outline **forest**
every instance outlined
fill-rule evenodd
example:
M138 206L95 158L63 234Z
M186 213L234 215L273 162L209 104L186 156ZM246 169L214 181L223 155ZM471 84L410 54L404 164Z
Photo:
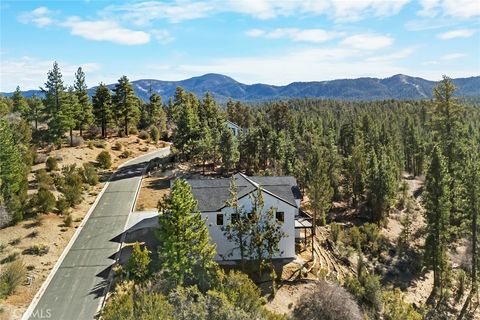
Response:
M251 104L230 100L224 105L218 104L210 93L198 97L178 87L174 98L164 101L154 92L146 102L136 97L127 76L120 78L112 91L101 83L92 97L88 97L84 71L79 67L72 86L65 86L59 66L55 63L42 90L43 97L24 98L19 87L11 98L0 97L0 225L12 225L29 217L74 206L82 200L78 196L81 186L98 183L98 171L111 165L108 153L97 159L98 166L68 167L55 174L53 158L49 172L37 172L37 180L42 182L34 195L28 194L28 177L40 147L65 148L75 146L79 141L117 136L135 135L171 141L176 162L193 164L201 170L227 176L240 171L249 175L291 175L296 178L305 197L305 208L312 216L315 227L328 227L333 245L344 256L356 256L355 275L339 281L328 279L320 280L293 312L291 319L474 319L479 313L478 267L480 188L480 109L475 101L461 99L455 95L456 88L447 76L434 89L432 100L345 101L341 100L299 99L260 102ZM159 210L169 214L159 216L161 228L157 232L163 244L157 248L135 247L127 265L119 270L113 297L109 299L102 314L103 319L280 319L287 317L265 309L265 297L255 282L259 277L236 270L223 270L213 259L215 248L210 244L207 228L200 218L189 185L179 180L172 187L170 194L159 200ZM415 279L433 271L433 282L427 302L419 304L404 302L401 284L379 267L388 255L403 272ZM421 204L422 227L414 233L414 199L409 194L405 177L420 177L424 182L417 196ZM404 212L401 234L397 243L390 244L381 233L395 209ZM14 291L12 275L6 270L0 277L0 298ZM462 240L469 245L461 264L451 262L451 253ZM237 139L226 125L227 119L244 129ZM49 191L53 184L64 195L56 200ZM160 265L152 265L148 249L158 255ZM178 226L168 226L172 219L184 227L178 236ZM420 246L412 245L416 237L424 239Z

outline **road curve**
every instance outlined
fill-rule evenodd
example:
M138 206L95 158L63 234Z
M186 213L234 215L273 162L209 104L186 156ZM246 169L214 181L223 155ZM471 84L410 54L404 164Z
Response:
M171 150L167 147L131 160L119 168L111 178L85 218L85 222L80 226L81 230L76 233L60 258L59 261L21 319L82 320L94 319L103 298L109 273L120 245L120 240L137 195L144 169L150 160L168 155Z

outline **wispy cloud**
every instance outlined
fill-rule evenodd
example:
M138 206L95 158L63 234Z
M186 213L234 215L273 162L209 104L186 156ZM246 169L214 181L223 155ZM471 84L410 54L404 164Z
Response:
M453 60L462 58L467 56L466 54L462 53L450 53L452 54L447 54L441 57L442 60Z
M314 16L325 15L335 20L361 20L370 16L383 17L397 14L410 0L387 1L381 0L359 0L355 1L335 0L316 1L318 0L292 1L260 0L207 0L201 1L179 0L169 2L155 1L148 1L118 5L111 5L102 10L103 15L109 18L113 15L123 20L128 20L138 25L148 24L155 20L165 20L173 23L202 18L215 14L224 13L237 13L247 15L262 20L295 15Z
M418 15L426 17L434 17L440 15L448 16L466 19L475 17L480 15L480 3L476 0L423 0L419 2L421 3L422 9L417 12Z
M360 34L356 35L350 36L341 41L341 44L351 47L355 49L368 50L376 50L388 47L392 45L394 41L390 36L381 35L375 34Z
M35 9L31 11L22 13L19 17L19 21L26 24L27 23L32 23L39 27L44 27L49 25L53 23L54 21L52 18L54 12L50 10L46 7L42 6Z
M332 39L337 37L342 34L338 32L328 31L321 29L309 29L287 28L278 28L273 30L269 31L258 29L253 29L246 32L247 35L251 37L260 37L272 39L281 39L286 38L295 41L300 41L318 43L324 42Z
M476 31L472 29L461 29L457 30L454 30L443 33L437 35L438 38L444 40L448 40L456 38L468 38L475 34Z
M4 92L13 91L18 83L22 89L35 89L42 85L45 81L47 76L47 71L51 69L53 64L53 60L44 60L26 56L17 58L2 59L1 70L0 91ZM74 77L74 73L80 65L86 73L96 72L101 69L101 64L90 62L77 65L60 61L59 64L61 68L65 83L72 83Z
M170 42L174 40L174 38L170 33L168 30L162 29L152 29L154 30L150 30L150 34L154 36L157 41L162 44L165 44Z
M373 56L366 59L366 60L371 62L380 61L390 61L402 59L409 57L414 51L414 49L412 48L407 48L399 51L393 52L394 53L378 56Z
M116 22L104 20L93 21L83 20L79 17L70 17L59 25L69 28L72 35L80 36L86 39L100 41L109 41L115 43L129 45L136 45L148 43L150 40L150 35L143 31L137 31L121 27Z

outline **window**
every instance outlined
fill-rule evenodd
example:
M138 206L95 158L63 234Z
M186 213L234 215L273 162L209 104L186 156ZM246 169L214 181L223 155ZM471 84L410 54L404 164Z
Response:
M239 221L239 214L231 214L231 223L234 223Z
M219 225L223 225L223 221L224 215L222 214L217 214L216 219L216 224Z
M280 222L284 222L284 212L278 212L277 210L276 215L276 220Z

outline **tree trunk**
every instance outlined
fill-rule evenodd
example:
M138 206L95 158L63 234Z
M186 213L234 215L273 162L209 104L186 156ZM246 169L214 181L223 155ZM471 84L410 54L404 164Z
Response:
M80 125L79 128L80 137L83 137L83 134L82 125Z
M125 121L124 125L125 131L125 135L128 136L128 119L126 116L125 118L124 122Z
M73 147L73 130L74 129L70 128L70 146Z

